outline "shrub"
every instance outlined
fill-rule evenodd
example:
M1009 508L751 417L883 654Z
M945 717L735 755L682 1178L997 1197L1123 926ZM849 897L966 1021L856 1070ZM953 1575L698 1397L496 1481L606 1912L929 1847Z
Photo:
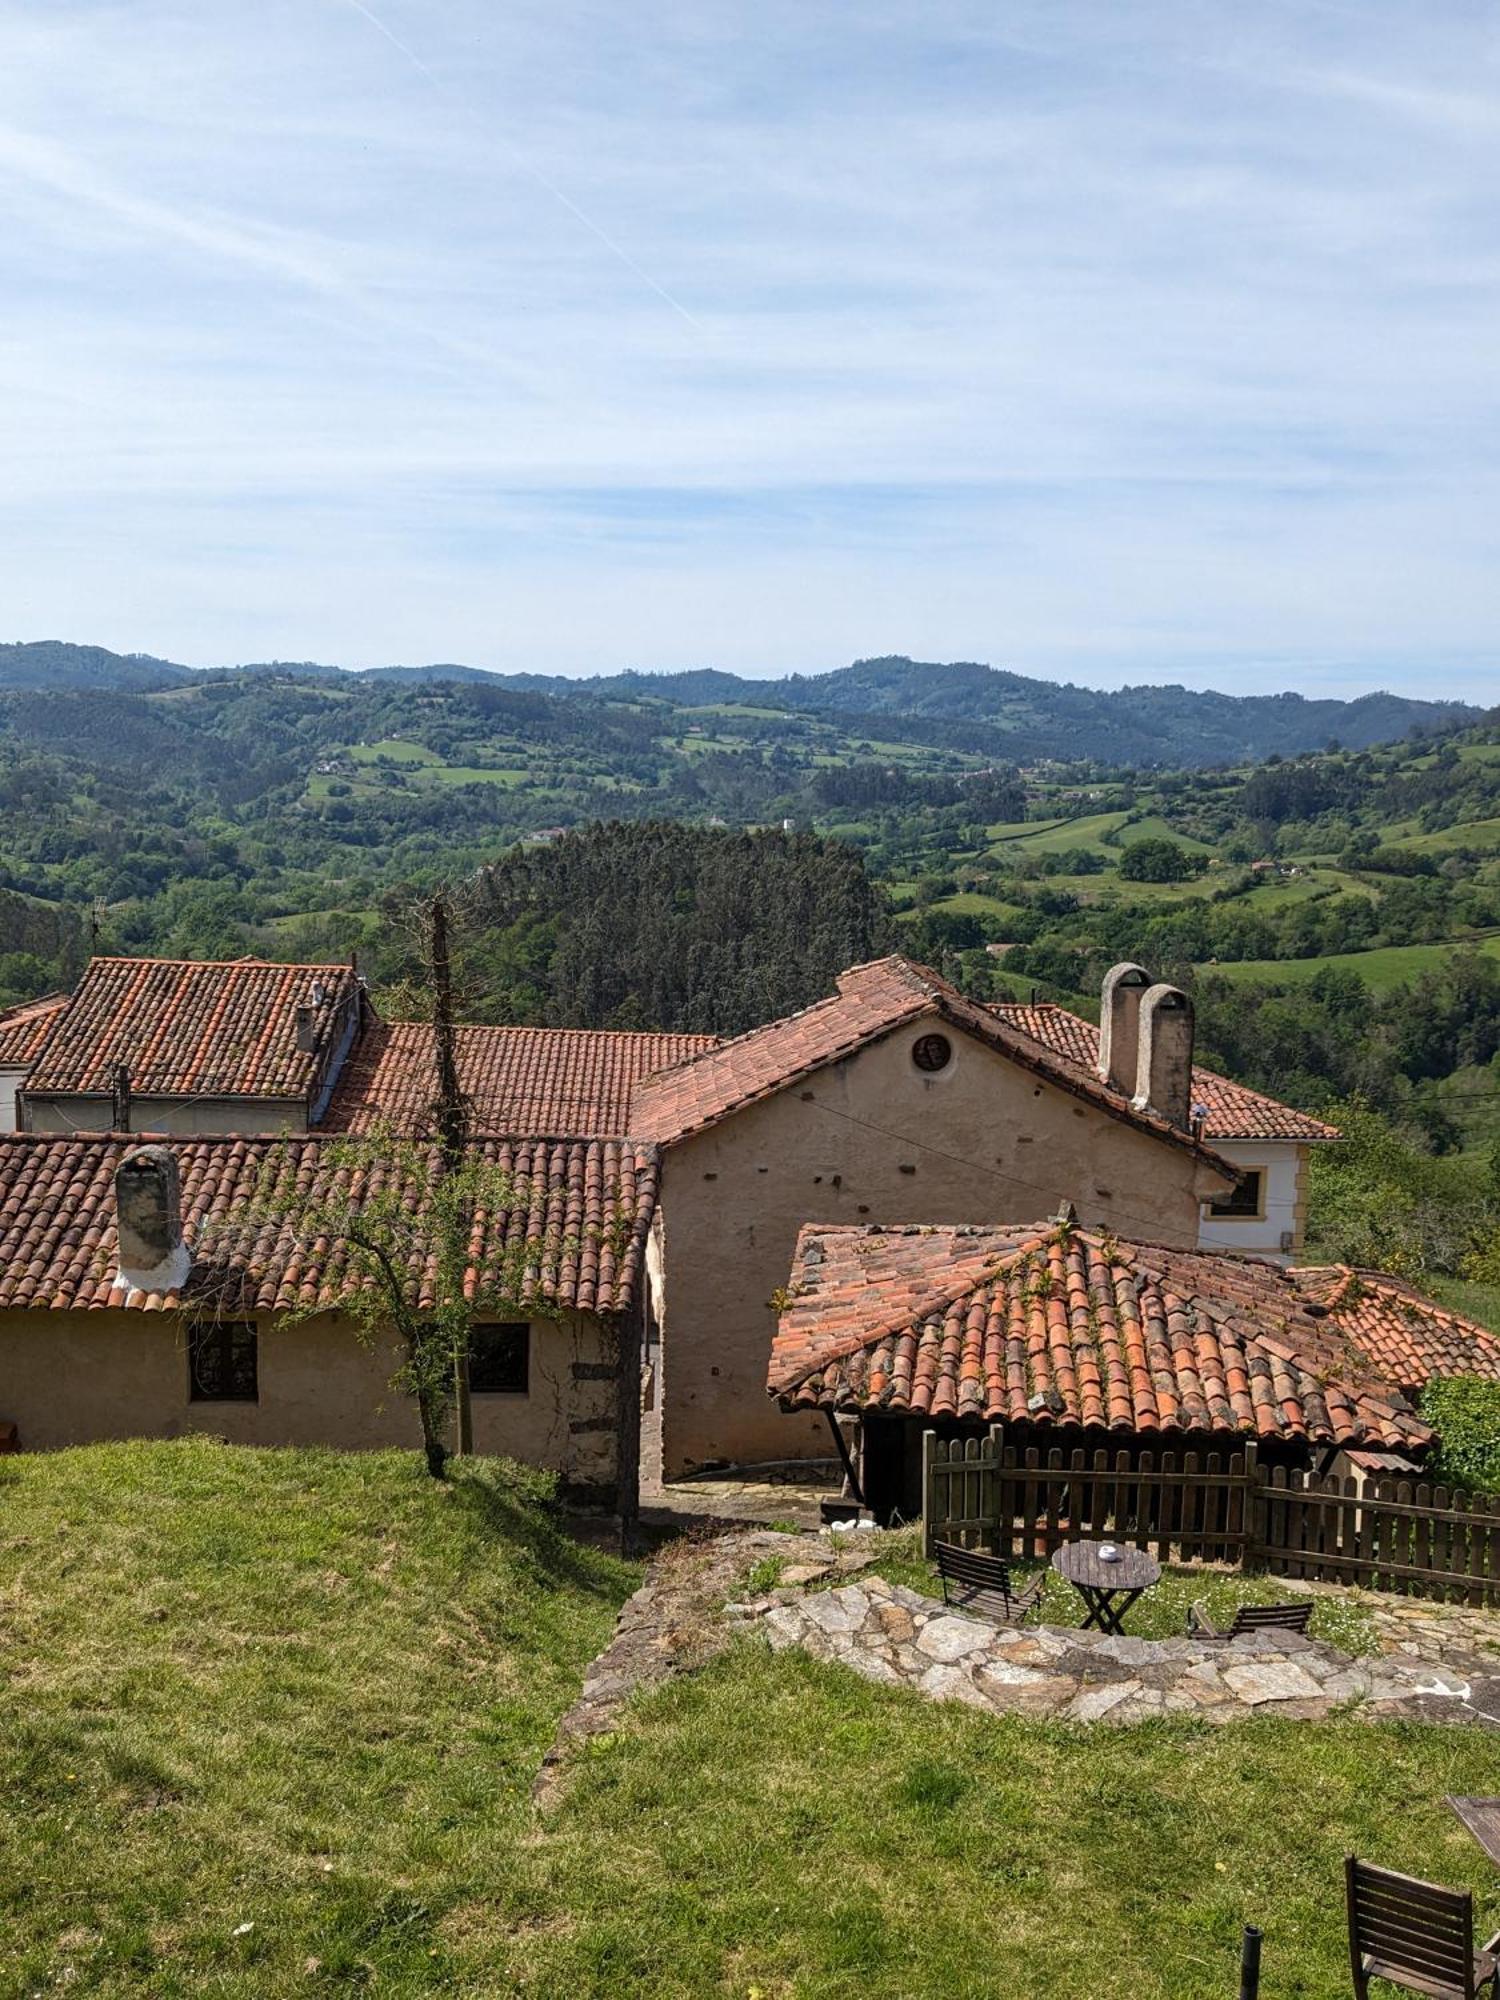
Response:
M1471 1376L1430 1380L1420 1398L1421 1413L1438 1434L1439 1444L1433 1469L1439 1481L1472 1491L1500 1492L1500 1383Z

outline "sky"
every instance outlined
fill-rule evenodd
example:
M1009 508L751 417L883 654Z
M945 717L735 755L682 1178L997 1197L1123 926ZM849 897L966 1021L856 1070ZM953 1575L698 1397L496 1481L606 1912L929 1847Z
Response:
M1500 16L1491 0L913 0L909 2L598 0L0 0L0 639L74 639L206 665L279 657L358 665L439 660L568 673L713 665L755 675L821 671L873 653L983 661L1051 679L1350 694L1374 687L1500 701Z

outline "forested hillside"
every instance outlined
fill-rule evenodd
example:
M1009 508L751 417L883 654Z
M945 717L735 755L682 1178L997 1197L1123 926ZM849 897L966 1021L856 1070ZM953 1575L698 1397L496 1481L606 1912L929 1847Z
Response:
M1500 1280L1500 913L1500 717L1385 743L1162 768L1186 714L1173 690L1127 690L1115 712L1145 720L1152 756L1091 756L1088 690L1045 689L1052 711L1074 719L1025 755L1035 685L979 667L921 671L895 660L754 690L720 674L557 686L440 669L362 675L282 663L211 673L50 646L0 653L0 1004L68 983L87 948L188 956L337 957L353 951L389 1011L422 1005L404 913L424 885L454 883L463 909L462 1004L471 1019L734 1032L826 993L840 967L898 945L987 999L1039 992L1090 1012L1106 966L1127 956L1195 988L1204 1056L1232 1075L1368 1133L1333 1179L1321 1169L1314 1218L1328 1254L1363 1255L1382 1228L1413 1275ZM1191 697L1190 712L1211 726L1307 725L1312 704ZM1404 727L1414 709L1370 700L1359 726Z
M100 648L43 642L0 646L0 687L53 693L83 687L141 692L215 679L254 677L341 685L416 684L463 680L587 707L648 704L680 709L786 711L836 716L850 728L878 734L887 721L979 724L986 732L975 748L1024 760L1061 754L1164 767L1250 760L1323 748L1333 739L1356 748L1401 738L1415 727L1453 727L1478 713L1459 701L1425 701L1376 692L1354 700L1308 699L1295 692L1237 697L1170 684L1103 691L1042 681L978 663L917 662L900 655L862 661L832 672L757 681L712 669L666 674L629 673L581 679L523 673L489 674L458 664L379 668L353 676L310 662L250 665L207 675L144 656L115 656Z

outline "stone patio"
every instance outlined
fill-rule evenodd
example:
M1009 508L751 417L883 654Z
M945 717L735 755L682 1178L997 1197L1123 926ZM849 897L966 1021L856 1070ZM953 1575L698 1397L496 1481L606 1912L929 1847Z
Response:
M1460 1674L1401 1652L1358 1660L1296 1633L1264 1632L1227 1643L1185 1637L1157 1641L1045 1626L1006 1629L958 1612L881 1578L867 1578L786 1601L765 1599L738 1608L741 1619L758 1623L776 1651L795 1646L848 1667L869 1680L998 1714L1124 1725L1168 1714L1190 1714L1217 1724L1259 1713L1315 1721L1342 1707L1371 1720L1394 1718L1500 1728L1500 1663L1493 1678Z

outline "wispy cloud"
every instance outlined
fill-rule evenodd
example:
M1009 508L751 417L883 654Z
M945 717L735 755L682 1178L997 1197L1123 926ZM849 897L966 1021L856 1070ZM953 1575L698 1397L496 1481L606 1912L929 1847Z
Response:
M831 664L868 649L973 657L1096 681L1174 677L1230 686L1481 683L1495 655L1500 595L1500 218L1500 42L1477 11L1455 0L1424 7L1184 0L832 5L673 0L646 16L596 0L266 0L258 8L164 0L0 0L0 448L0 585L14 632L95 638L209 661L265 652L356 661L442 656L573 670L714 660L755 672Z

